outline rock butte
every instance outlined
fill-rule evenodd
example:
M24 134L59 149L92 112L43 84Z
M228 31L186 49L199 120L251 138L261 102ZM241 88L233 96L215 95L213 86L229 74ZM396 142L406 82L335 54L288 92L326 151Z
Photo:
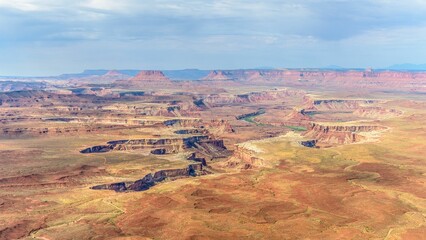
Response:
M150 70L142 70L144 71L140 71L135 77L130 78L131 81L152 82L169 82L170 80L170 79L166 77L162 71Z
M212 71L205 77L201 80L217 81L215 80L222 81L230 80L234 79L232 77L233 74L231 72L227 72L220 70L216 70Z

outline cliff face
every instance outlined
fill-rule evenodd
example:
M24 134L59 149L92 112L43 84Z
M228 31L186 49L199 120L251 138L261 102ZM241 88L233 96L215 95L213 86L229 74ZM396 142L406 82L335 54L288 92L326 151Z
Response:
M319 100L314 100L310 99L305 101L305 110L316 110L320 111L337 110L352 110L357 109L361 107L370 105L379 102L375 100L353 100L341 99Z
M235 168L235 167L243 169L248 169L265 166L264 160L255 156L256 154L254 151L249 149L242 146L236 145L234 152L232 156L228 161L227 166L231 168Z
M181 169L175 169L161 170L154 173L150 173L146 175L141 179L134 182L121 182L117 183L100 185L91 187L91 189L98 190L113 190L117 192L134 191L145 191L159 183L165 180L176 180L182 178L194 177L209 174L209 171L204 170L203 166L200 162L199 164L192 164L185 168Z
M385 127L381 126L360 125L350 126L328 125L323 125L315 123L311 123L309 131L321 132L325 133L332 132L364 132L377 131L386 129Z
M195 143L194 146L198 153L199 153L203 155L205 160L211 160L219 158L225 158L231 155L231 151L228 150L225 146L223 140L219 140L216 139L212 140L206 140L200 141Z
M80 151L82 153L95 153L113 151L122 151L144 149L156 149L152 153L156 154L160 154L164 152L164 154L169 153L176 153L182 151L183 149L195 147L196 143L200 142L209 138L208 136L190 136L192 137L180 138L173 138L151 139L145 139L123 140L111 141L106 144L108 145L103 145L91 147L85 149Z
M354 143L359 142L367 139L364 133L377 131L381 131L387 128L382 126L360 125L347 126L329 125L321 125L316 123L312 123L309 127L308 131L303 135L307 138L313 139L314 140L301 142L301 144L308 147L321 146L330 146L337 145Z
M217 94L209 95L203 98L200 103L208 107L212 107L224 105L235 104L254 103L268 101L283 100L289 97L303 97L305 93L303 91L283 89L284 90L273 90L258 92L251 92L246 94L242 94L236 95L224 93L225 94Z
M250 102L254 102L271 101L284 99L290 97L301 97L305 96L305 91L284 89L285 90L274 90L259 92L254 92L247 94L249 96L247 96Z

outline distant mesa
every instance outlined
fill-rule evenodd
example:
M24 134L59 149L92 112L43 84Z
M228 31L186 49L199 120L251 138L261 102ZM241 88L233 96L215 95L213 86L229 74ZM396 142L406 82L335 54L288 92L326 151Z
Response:
M108 72L103 75L105 76L120 76L125 75L121 73L116 70L112 70L108 71Z
M263 81L265 80L264 73L260 71L248 71L246 75L247 81Z
M117 80L128 79L132 76L125 74L124 74L116 70L109 70L108 72L101 76L99 77L102 79Z
M227 72L220 70L214 70L210 72L206 77L202 78L202 80L215 81L222 81L233 80L232 73Z
M155 82L170 82L171 80L167 77L166 77L162 71L152 70L142 70L144 71L140 71L135 77L129 79L132 81Z

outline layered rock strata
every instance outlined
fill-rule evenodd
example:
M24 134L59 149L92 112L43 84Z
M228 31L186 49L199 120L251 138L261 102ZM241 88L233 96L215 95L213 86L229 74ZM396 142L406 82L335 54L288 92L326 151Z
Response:
M164 151L170 153L176 153L181 151L181 150L194 147L196 144L202 140L206 140L210 137L206 136L193 136L185 138L165 138L153 139L155 138L147 139L121 140L113 141L108 142L107 145L94 146L80 151L82 153L94 153L114 151L139 150L137 149L150 149L154 148L165 149ZM161 153L161 151L156 151L153 153Z
M173 169L161 170L154 173L150 173L144 176L143 178L133 182L120 182L116 183L99 185L91 187L91 189L98 190L113 190L117 192L134 191L145 191L159 183L168 180L173 181L182 178L186 178L199 176L209 174L210 172L204 169L202 164L189 164L188 167L180 169Z
M312 147L320 145L327 146L355 143L366 139L365 133L385 130L387 128L382 126L360 125L325 125L314 123L312 123L309 128L307 132L304 133L304 137L311 139L314 139L307 142L301 144L305 146Z

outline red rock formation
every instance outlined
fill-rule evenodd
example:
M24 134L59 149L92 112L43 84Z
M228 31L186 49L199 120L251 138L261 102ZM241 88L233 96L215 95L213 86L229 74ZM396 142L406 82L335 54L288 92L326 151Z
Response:
M302 91L296 90L291 90L285 89L283 90L273 90L258 92L252 92L244 94L235 95L227 93L219 94L213 94L205 97L202 101L206 106L211 107L232 104L238 104L254 102L258 102L279 100L283 100L289 97L302 97L306 94Z
M251 71L246 71L244 75L245 75L244 77L247 81L254 82L262 82L266 80L263 71L259 71L253 70Z
M235 131L229 122L225 120L221 119L216 119L218 120L212 120L208 122L203 122L203 126L208 129L211 133L218 134L227 133L231 133L235 132Z
M375 100L357 100L345 99L341 100L341 99L319 100L314 100L310 99L305 101L305 110L316 110L320 111L339 110L352 110L361 108L361 107L370 105L375 103L379 102Z
M219 70L215 70L213 71L212 71L205 77L201 80L206 80L215 81L219 80L220 81L233 80L232 73Z
M365 136L358 134L364 132L368 132L385 130L387 128L382 126L368 125L349 125L345 126L335 125L321 125L316 123L312 123L308 131L304 135L305 137L310 138L316 140L318 144L326 146L330 146L334 145L355 143L364 140Z
M331 132L348 132L346 131L353 132L365 132L381 130L387 129L386 128L382 126L368 125L357 125L339 126L335 126L329 125L331 126L321 125L316 123L312 123L310 129L311 130L313 130L317 132L322 132L326 133Z
M130 79L131 81L150 82L170 82L170 79L164 75L165 74L161 71L151 70L145 70L141 71L134 77Z
M234 168L248 169L265 166L264 165L264 160L255 156L255 152L249 149L237 145L234 151L233 155L227 162L227 167Z
M205 175L211 172L204 170L203 165L200 163L187 165L188 167L180 169L173 169L161 170L154 173L150 173L146 175L141 179L134 182L123 182L108 184L99 185L91 187L91 189L96 190L113 190L117 192L134 191L144 191L167 179L173 181L182 178L186 178L200 176Z

